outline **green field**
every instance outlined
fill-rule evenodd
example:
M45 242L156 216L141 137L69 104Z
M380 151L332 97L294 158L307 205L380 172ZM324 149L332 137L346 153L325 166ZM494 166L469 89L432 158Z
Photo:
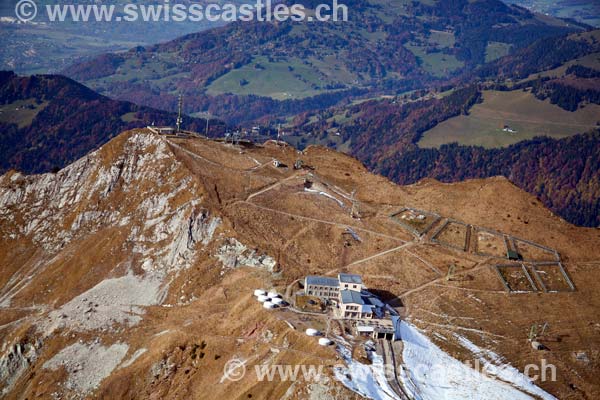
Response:
M537 99L529 92L517 91L508 92L487 91L483 93L484 103L475 105L468 116L463 115L449 119L424 133L418 145L423 148L437 148L442 145L454 142L464 145L475 145L487 148L504 147L537 136L547 136L557 138L567 137L579 133L585 132L595 127L600 120L600 106L592 104L575 112L569 112L549 103L549 101L541 101ZM515 132L503 132L504 125L510 126Z
M458 59L453 55L446 54L441 52L427 53L422 46L407 44L404 47L411 51L421 62L423 69L434 76L441 77L449 75L450 73L463 67L464 63Z
M208 86L207 93L214 94L232 93L238 95L245 95L252 94L269 97L280 100L309 97L327 91L324 87L329 83L325 76L314 66L305 64L299 58L290 58L280 61L270 61L264 57L257 57L251 63L231 71L217 79Z
M294 135L286 136L282 139L296 148L303 149L309 145L316 145L334 148L339 152L350 153L350 148L351 140L349 139L345 141L343 137L335 134L336 129L331 129L319 135L312 135L308 136L304 135L292 136Z
M26 100L19 100L8 104L0 105L0 122L11 124L15 124L20 128L22 128L30 125L37 114L45 108L48 104L46 101L39 104L33 99Z
M499 42L489 42L486 48L485 62L490 62L502 57L506 56L509 52L511 48L511 45L505 43Z
M446 47L446 48L454 46L456 41L455 38L454 33L450 32L435 30L432 29L430 32L430 35L428 39L429 43L435 44L441 47Z
M176 84L177 80L190 77L189 72L180 72L177 66L176 57L171 53L165 52L154 57L147 59L142 62L134 59L126 59L124 63L120 66L114 74L104 77L86 82L87 85L96 90L104 87L108 84L121 82L136 83L141 83L152 82L152 85L162 90L176 94L178 93Z
M140 121L136 116L136 112L131 112L121 115L120 119L124 122L131 122Z
M530 80L536 79L539 77L561 77L565 75L566 71L570 66L575 65L580 65L589 68L596 69L600 69L600 53L593 53L583 57L569 61L560 66L556 68L539 73L530 75L530 76L520 81L519 83Z

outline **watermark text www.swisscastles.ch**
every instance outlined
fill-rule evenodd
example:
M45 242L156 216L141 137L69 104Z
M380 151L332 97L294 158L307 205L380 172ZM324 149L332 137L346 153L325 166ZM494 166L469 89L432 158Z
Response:
M122 4L53 4L39 5L33 0L20 0L15 7L15 14L18 20L23 23L38 20L54 23L59 22L177 22L224 22L245 21L272 22L299 21L335 22L348 20L348 7L337 0L316 5L314 9L307 9L303 4L294 4L290 5L270 0L256 0L252 3L237 4L233 3L178 3L170 0L166 0L145 4L132 3Z

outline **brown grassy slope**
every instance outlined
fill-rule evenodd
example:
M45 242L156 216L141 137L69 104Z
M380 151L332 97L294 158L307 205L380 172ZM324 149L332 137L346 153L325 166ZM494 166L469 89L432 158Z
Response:
M117 210L131 218L126 225L96 217L95 222L73 231L73 239L60 246L43 250L40 238L24 233L11 240L9 219L20 228L36 217L27 213L35 205L31 198L2 217L3 231L0 242L1 263L12 267L2 270L2 285L20 268L28 268L26 254L33 254L40 263L31 283L13 297L9 307L0 309L1 331L6 340L26 342L43 336L37 327L50 311L106 278L124 276L128 267L138 276L143 276L143 257L132 252L131 227L145 223L150 218L137 208L155 194L175 192L184 181L184 189L168 201L172 208L183 207L190 200L199 200L199 207L223 220L209 244L197 246L190 266L168 274L170 284L163 305L148 306L140 324L129 327L117 325L105 331L81 331L73 326L65 326L44 338L37 361L21 377L8 398L47 397L54 391L64 392L65 371L47 371L42 364L71 342L99 339L103 344L128 343L127 361L138 349L148 349L133 364L113 371L92 395L101 398L251 398L310 397L310 386L302 382L290 388L289 382L259 383L249 375L238 383L220 383L225 362L233 357L248 359L248 367L265 362L333 365L339 361L333 349L321 349L301 331L309 326L325 326L319 317L302 321L299 316L287 311L266 312L251 297L255 288L286 290L287 285L309 273L334 274L342 270L362 273L368 286L384 291L388 299L400 297L406 317L433 336L436 331L450 340L437 343L458 358L473 358L454 344L453 333L465 336L480 346L494 350L519 369L544 357L558 366L559 380L540 385L559 398L595 398L599 392L596 378L599 358L597 285L600 237L599 230L574 227L551 213L536 200L500 177L446 185L430 180L403 188L368 172L357 160L324 148L310 147L303 153L267 142L264 146L240 148L200 139L188 140L169 139L160 153L166 155L132 170L133 181L124 176L105 197L92 186L81 185L79 192L90 192L89 198L66 206L44 232L55 234L88 209ZM406 230L389 220L389 215L407 205L528 239L558 249L578 290L573 293L547 294L506 294L490 266L492 260L414 240ZM110 142L87 163L93 171L113 165L139 165L139 160L161 148L162 142L134 150L126 144L135 133L127 133ZM215 257L228 238L235 238L259 254L267 254L278 260L274 272L252 267L227 268ZM547 352L534 352L526 341L530 324L548 322ZM342 206L328 197L303 191L304 178L342 200ZM299 158L314 169L298 171L271 166L273 157L290 166ZM347 197L354 191L360 203L361 220L350 219ZM352 394L336 383L324 388L335 398L351 398ZM457 263L460 274L449 283L444 278L450 263ZM343 233L350 225L363 240L358 244ZM584 350L590 360L587 364L577 360L573 354ZM148 242L147 247L159 250L166 242ZM294 323L299 330L291 330L284 320ZM2 177L2 185L9 185L9 176ZM24 177L32 182L43 178Z

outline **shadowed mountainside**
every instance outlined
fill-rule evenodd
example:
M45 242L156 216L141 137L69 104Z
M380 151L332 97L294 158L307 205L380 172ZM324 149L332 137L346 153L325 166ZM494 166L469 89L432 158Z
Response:
M100 146L125 129L150 125L173 125L176 119L176 114L136 105L129 102L112 100L66 77L55 75L36 75L28 77L20 77L11 72L0 72L0 171L5 171L12 168L31 173L47 172L53 169L61 168ZM204 132L207 120L196 118L185 118L185 128ZM217 135L222 134L226 127L219 121L213 120L210 124L210 134Z

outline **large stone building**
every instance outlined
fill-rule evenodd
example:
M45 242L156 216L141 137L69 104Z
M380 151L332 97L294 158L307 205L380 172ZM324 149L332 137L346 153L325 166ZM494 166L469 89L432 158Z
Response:
M305 278L304 289L305 294L309 296L313 296L330 301L337 305L336 313L340 318L349 319L365 319L382 318L384 314L384 304L376 297L364 290L362 280L359 275L340 273L337 278L313 276L308 276Z
M338 275L338 279L340 286L341 290L349 290L361 292L362 288L362 279L360 275L339 273Z
M382 318L384 314L384 304L376 297L367 292L358 292L351 290L342 290L340 293L340 297L338 314L341 318L348 319L363 319Z
M321 298L328 300L338 300L339 296L339 289L340 287L339 280L335 278L315 276L307 276L305 279L304 288L305 294L309 296L313 296Z

